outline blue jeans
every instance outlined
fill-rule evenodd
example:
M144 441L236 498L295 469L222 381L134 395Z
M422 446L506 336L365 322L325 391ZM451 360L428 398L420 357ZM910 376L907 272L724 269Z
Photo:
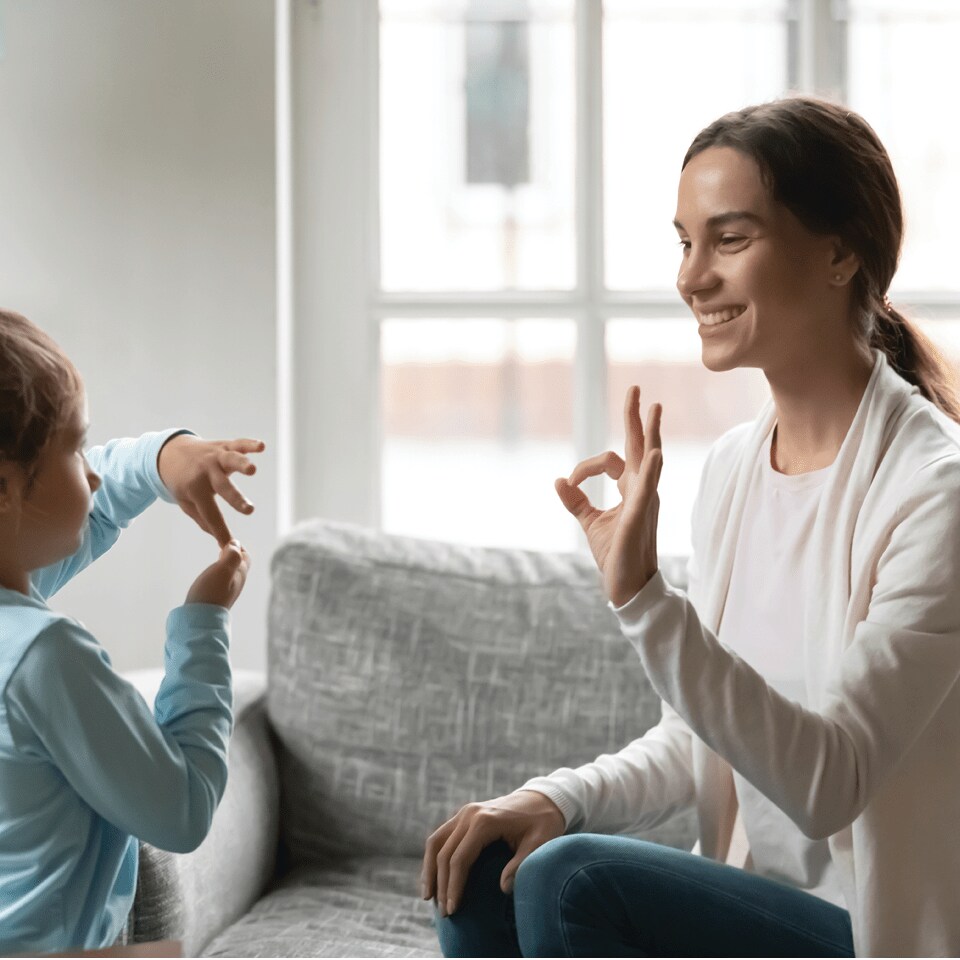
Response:
M563 956L686 956L787 957L854 956L849 912L802 890L687 852L628 837L572 833L545 843L524 860L516 874L513 895L502 894L498 877L513 853L502 840L486 848L474 864L459 908L450 917L434 916L444 957Z

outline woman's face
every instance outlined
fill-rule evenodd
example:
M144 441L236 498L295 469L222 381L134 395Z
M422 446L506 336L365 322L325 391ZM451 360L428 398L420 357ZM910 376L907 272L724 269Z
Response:
M715 372L740 367L758 367L769 373L814 355L837 337L839 296L833 263L837 250L835 239L811 234L787 208L772 199L761 179L759 167L752 158L730 147L710 147L691 159L681 174L675 223L683 249L676 287L697 318L704 365Z

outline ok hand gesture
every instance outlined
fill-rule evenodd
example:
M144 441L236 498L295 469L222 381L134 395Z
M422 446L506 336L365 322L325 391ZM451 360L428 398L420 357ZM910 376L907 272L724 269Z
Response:
M658 571L656 539L659 502L657 489L662 463L660 427L662 406L654 403L648 412L646 436L641 420L639 408L640 388L632 385L627 392L624 412L625 428L625 461L612 451L579 462L568 478L557 479L554 486L564 505L580 522L595 560L603 576L605 593L614 606L621 606L631 599ZM616 480L622 502L603 512L594 507L579 486L586 478L605 474Z

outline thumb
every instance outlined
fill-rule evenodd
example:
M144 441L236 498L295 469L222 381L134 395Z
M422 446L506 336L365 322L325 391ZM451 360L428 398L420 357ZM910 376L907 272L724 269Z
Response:
M221 550L219 560L229 565L238 565L242 559L242 548L240 544L235 538L224 544Z
M558 478L555 482L555 488L564 506L568 511L579 519L584 511L591 507L587 497L579 487L574 486L565 478Z
M537 845L529 842L524 842L520 846L514 856L505 866L501 874L500 883L500 887L503 893L508 894L513 892L516 874L521 864L531 852L535 849Z

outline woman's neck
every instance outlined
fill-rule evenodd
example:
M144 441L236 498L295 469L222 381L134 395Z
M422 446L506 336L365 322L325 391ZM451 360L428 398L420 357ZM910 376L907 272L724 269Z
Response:
M827 360L821 355L807 362L793 363L789 369L767 374L776 410L777 422L771 448L771 461L773 468L784 474L800 474L823 468L833 463L857 412L872 371L873 358L855 350L846 354L836 354Z

